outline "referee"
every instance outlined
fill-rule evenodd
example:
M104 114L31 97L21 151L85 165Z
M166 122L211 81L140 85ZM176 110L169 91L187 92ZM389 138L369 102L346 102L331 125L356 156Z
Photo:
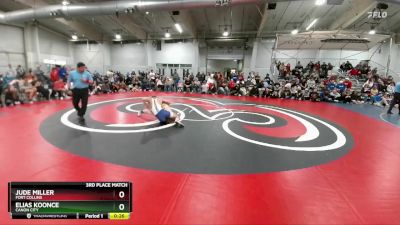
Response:
M72 97L73 105L77 112L79 119L79 121L82 125L85 121L84 116L86 112L88 102L89 92L89 84L93 84L93 79L91 74L90 73L86 71L86 66L84 63L80 62L77 65L77 69L71 72L68 78L68 89L70 89L71 88L71 84L72 82ZM79 102L81 102L81 106L79 106Z
M392 114L392 110L395 105L395 104L399 104L399 115L400 113L400 82L397 82L395 86L394 96L391 103L389 108L387 114Z

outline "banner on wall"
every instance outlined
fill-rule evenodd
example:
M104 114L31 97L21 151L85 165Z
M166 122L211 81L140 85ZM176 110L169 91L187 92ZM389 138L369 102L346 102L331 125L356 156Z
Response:
M277 38L277 49L314 49L333 50L331 49L349 50L366 51L370 49L390 37L389 35L368 35L368 33L356 33L349 31L315 31L309 32L299 33L295 35L287 34L279 34Z
M63 66L66 65L66 61L64 60L60 60L48 59L44 59L43 62L45 64L55 65L59 65Z

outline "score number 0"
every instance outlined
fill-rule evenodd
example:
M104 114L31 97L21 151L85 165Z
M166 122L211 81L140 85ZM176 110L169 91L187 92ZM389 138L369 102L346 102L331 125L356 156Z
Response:
M123 199L125 196L125 195L124 191L120 191L118 195L119 197L119 198ZM119 210L122 211L125 209L125 205L123 204L119 204Z

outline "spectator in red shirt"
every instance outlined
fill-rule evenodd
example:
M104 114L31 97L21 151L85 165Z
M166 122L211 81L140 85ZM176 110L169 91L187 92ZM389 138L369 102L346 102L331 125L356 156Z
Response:
M243 72L239 74L241 75L238 76L238 80L241 81L245 80L244 79L244 77Z
M56 92L58 94L58 98L62 100L65 96L66 89L65 88L65 84L60 76L59 78L55 83L54 81L53 88L54 92L53 96L55 96Z
M59 71L57 67L53 67L55 68L52 68L50 75L50 77L51 81L55 82L59 80Z
M286 66L286 70L289 74L291 71L291 66L289 62Z
M352 83L349 78L345 78L344 84L346 87L346 89L351 89L352 87Z
M356 68L353 68L349 71L349 75L353 76L357 76L361 75L361 71L357 70Z

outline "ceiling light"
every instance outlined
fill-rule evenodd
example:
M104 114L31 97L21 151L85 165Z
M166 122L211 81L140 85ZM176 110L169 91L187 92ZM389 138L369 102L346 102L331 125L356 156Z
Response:
M170 38L171 36L171 35L167 29L167 33L166 31L165 36L166 38Z
M115 37L115 39L119 40L123 37L119 34L116 34Z
M295 29L291 31L291 34L294 35L298 34L299 30L297 29Z
M315 5L320 6L325 4L326 2L326 0L316 0Z
M315 25L318 20L319 19L314 19L309 25L306 29L307 31L312 27Z
M71 3L67 0L63 0L62 3L63 6L66 6L70 4Z
M183 32L182 28L179 23L175 23L175 27L179 33L182 33Z
M229 32L227 28L225 28L223 33L221 34L225 37L229 36Z
M371 29L369 32L370 35L375 35L376 34L376 30L375 29Z
M73 36L72 34L72 39L75 40L79 39L78 38L78 36L74 34Z

